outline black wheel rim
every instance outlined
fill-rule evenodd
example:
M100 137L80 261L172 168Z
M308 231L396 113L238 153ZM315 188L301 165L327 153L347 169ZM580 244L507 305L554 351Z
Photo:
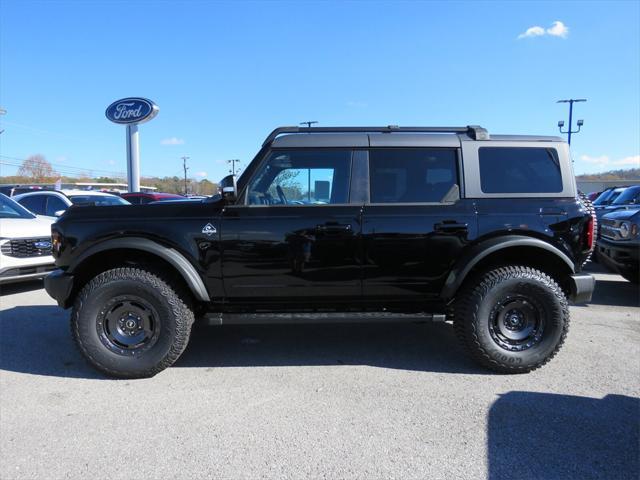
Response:
M97 317L97 331L102 343L110 350L121 355L130 356L138 355L152 347L157 341L160 331L160 319L155 309L147 301L140 297L132 295L126 295L113 298L106 304Z
M509 351L522 351L532 348L541 341L545 325L543 311L540 304L533 299L523 295L509 295L495 305L490 314L489 327L490 334L495 343L502 348Z

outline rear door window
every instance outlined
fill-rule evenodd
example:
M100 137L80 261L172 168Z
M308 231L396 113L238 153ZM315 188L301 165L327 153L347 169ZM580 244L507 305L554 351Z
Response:
M563 191L563 184L558 155L556 150L551 148L503 147L480 147L479 152L479 159L481 188L484 193L559 193Z
M370 149L370 203L434 203L441 202L458 181L457 174L457 157L455 149L420 148L408 148L396 149Z
M55 216L55 213L59 211L63 211L67 209L67 205L59 198L55 196L48 196L47 200L46 209L46 216Z

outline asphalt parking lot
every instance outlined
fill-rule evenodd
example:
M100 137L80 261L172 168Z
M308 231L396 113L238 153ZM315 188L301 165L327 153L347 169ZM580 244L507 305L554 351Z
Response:
M449 324L196 327L190 346L176 365L152 379L132 381L106 379L87 366L73 345L68 330L68 312L58 308L37 283L5 287L0 302L0 475L1 479L260 478L581 478L637 479L639 475L640 371L640 301L638 289L618 276L601 272L596 265L597 289L591 305L572 307L572 326L564 348L549 365L531 374L511 376L488 374L462 355Z

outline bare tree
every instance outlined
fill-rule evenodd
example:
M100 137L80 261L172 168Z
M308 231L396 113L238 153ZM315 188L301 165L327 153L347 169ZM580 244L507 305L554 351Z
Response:
M52 166L42 155L38 154L31 156L24 160L18 171L18 176L30 177L36 181L41 181L47 178L53 177L57 175Z

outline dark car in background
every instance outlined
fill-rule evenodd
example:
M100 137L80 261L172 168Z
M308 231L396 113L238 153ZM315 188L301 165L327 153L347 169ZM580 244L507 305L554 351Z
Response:
M614 201L624 190L627 186L622 186L620 187L611 187L605 190L593 201L593 206L600 207L608 205Z
M128 193L122 193L120 196L128 201L132 204L136 205L141 204L146 204L157 201L168 200L175 200L184 199L185 197L181 195L168 193L161 193L139 192L130 192Z
M597 205L595 206L598 219L601 219L605 215L614 211L624 209L634 209L638 206L640 206L640 185L637 185L615 190L622 190L616 194L615 199L605 205Z
M597 249L599 261L609 270L618 273L628 280L636 284L639 282L640 266L640 208L614 211L603 216L600 222L600 232L597 242Z

